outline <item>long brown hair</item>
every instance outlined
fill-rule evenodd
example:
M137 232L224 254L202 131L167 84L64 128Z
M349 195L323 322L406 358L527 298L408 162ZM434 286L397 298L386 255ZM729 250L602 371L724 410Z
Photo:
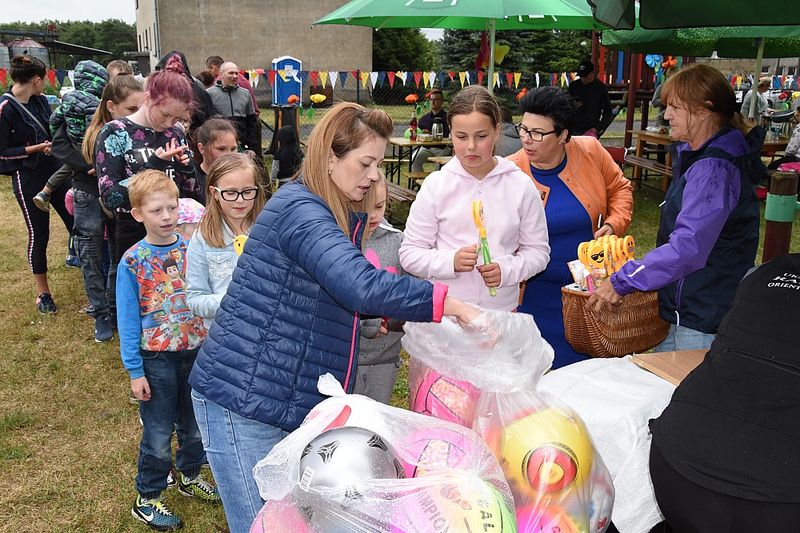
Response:
M365 211L365 199L355 203L348 199L331 178L329 172L329 159L331 155L340 159L372 137L388 139L393 130L392 119L383 110L366 108L358 104L345 102L334 105L312 130L307 143L307 154L302 167L303 183L315 194L322 198L332 211L337 224L345 234L349 236L349 218L352 211Z
M100 102L97 108L90 124L87 128L82 146L81 152L84 159L88 164L94 164L94 150L97 138L104 125L114 119L113 118L106 104L110 101L117 105L126 99L131 93L138 92L143 92L142 84L132 76L123 74L114 77L109 80L102 93Z
M244 221L243 229L250 229L264 206L266 200L263 188L258 185L260 173L252 158L248 155L243 153L228 153L217 158L211 166L207 175L206 192L207 199L205 212L200 221L198 229L205 240L212 248L225 248L223 223L230 226L225 219L220 206L220 200L214 188L223 177L237 170L247 170L252 174L254 186L258 189L258 193L253 202L253 206Z
M665 81L661 93L662 101L671 104L677 100L684 104L691 111L706 109L716 116L720 126L728 125L747 134L751 128L745 122L740 112L733 89L722 73L718 70L705 64L693 64L684 68Z

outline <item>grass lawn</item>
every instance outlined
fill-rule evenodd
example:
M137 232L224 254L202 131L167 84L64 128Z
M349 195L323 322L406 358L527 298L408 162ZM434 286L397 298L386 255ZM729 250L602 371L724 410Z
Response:
M0 531L19 532L59 531L72 532L130 532L147 530L129 512L134 495L133 485L140 432L137 409L128 403L129 381L121 366L117 341L97 345L93 339L93 320L78 312L86 303L79 270L64 267L66 232L57 217L53 216L50 252L50 282L60 312L54 316L40 316L34 307L34 286L25 261L26 231L7 178L0 181L0 226L7 228L0 236L0 271L4 285L0 308L5 326L0 332L0 342L4 347L0 362ZM224 531L225 518L221 506L211 507L180 496L175 489L168 490L166 500L186 520L186 532ZM636 208L632 230L641 252L653 247L662 193L646 188L636 193ZM393 403L403 406L407 392L404 372L396 387ZM796 224L791 251L800 251L800 230Z

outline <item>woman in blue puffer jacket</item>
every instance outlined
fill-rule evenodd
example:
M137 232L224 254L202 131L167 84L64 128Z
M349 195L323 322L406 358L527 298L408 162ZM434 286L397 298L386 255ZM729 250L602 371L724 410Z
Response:
M360 252L365 221L364 198L376 180L389 136L393 130L392 120L385 112L350 103L334 105L311 133L300 179L281 187L265 207L252 228L230 284L190 376L195 413L209 461L223 501L231 532L246 532L263 503L252 475L253 466L285 435L299 426L311 409L325 398L316 391L318 377L329 372L337 378L348 392L352 390L357 362L360 314L388 316L402 320L420 322L439 321L443 314L456 316L463 324L478 314L476 310L446 295L448 287L409 277L400 277L373 267Z

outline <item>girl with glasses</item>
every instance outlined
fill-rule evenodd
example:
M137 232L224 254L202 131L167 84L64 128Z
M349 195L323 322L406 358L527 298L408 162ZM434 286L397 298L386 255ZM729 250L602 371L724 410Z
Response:
M246 236L265 203L265 193L257 184L260 173L249 155L236 153L219 156L209 168L206 191L207 205L199 226L192 236L187 252L187 303L194 314L203 318L207 329L211 325L223 296L226 292L238 259L233 240L240 236Z
M578 244L604 235L624 235L630 225L633 203L631 186L619 167L596 138L585 136L572 137L576 122L576 110L571 98L565 91L555 87L545 87L532 90L519 102L524 117L517 127L523 148L508 158L533 180L543 201L550 246L550 262L545 270L527 281L519 310L533 316L543 336L555 350L554 369L589 357L577 352L566 342L562 316L561 287L573 281L566 263L575 259Z

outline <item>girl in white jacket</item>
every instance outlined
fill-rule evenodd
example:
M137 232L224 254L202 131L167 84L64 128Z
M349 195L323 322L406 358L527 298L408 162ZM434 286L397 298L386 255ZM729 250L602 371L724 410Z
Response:
M187 251L187 304L194 314L203 318L207 329L211 326L217 310L226 292L238 260L238 254L233 243L236 238L244 239L265 204L265 192L258 184L260 174L251 157L245 154L231 153L218 157L208 170L206 192L207 203L205 213L191 239Z
M399 253L403 270L419 277L442 282L448 285L450 295L485 308L514 311L518 304L520 283L544 270L549 260L548 234L542 201L531 179L510 161L494 156L494 145L500 134L500 109L494 97L482 86L469 86L456 95L450 104L448 116L455 157L440 170L429 175L425 180L411 208L404 233L405 237ZM474 200L482 200L491 263L484 264L478 245L479 235L472 214L472 205ZM489 288L496 288L496 296L490 296Z

